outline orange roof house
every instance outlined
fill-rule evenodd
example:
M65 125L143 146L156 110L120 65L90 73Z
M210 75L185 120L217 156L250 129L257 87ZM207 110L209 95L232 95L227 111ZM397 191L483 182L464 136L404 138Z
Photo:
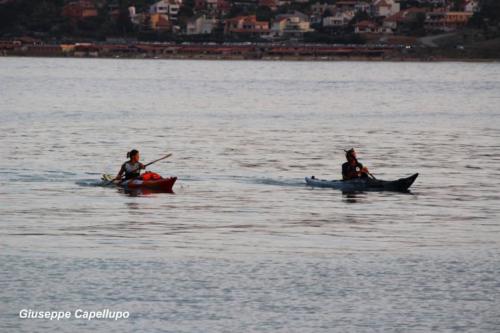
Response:
M170 31L172 28L172 23L169 21L168 16L161 14L152 14L150 15L150 19L151 29L152 29L156 31Z
M458 28L466 26L473 14L472 12L447 12L435 11L433 12L428 12L426 16L425 22L425 26L426 30L431 31L443 31L447 32L457 30Z
M258 3L259 6L263 6L268 7L272 10L274 11L277 10L278 6L278 1L276 0L259 0Z
M233 34L231 33L240 34L263 34L269 32L269 22L265 21L257 21L256 15L252 15L248 16L240 16L226 20L225 24L225 28L224 32L227 34Z
M355 33L361 34L366 33L374 33L378 32L378 27L376 23L372 21L366 20L365 20L358 22L355 26Z
M91 17L97 17L98 15L97 9L93 2L89 0L77 0L79 1L74 1L67 4L63 7L62 15L71 19L80 20Z

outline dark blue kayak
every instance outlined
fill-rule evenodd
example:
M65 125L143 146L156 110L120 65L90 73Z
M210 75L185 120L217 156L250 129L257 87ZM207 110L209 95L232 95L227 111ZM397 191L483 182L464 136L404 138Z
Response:
M330 188L346 191L403 191L401 192L407 191L417 178L419 174L417 172L411 176L391 181L381 180L369 178L362 178L344 181L345 180L326 180L315 178L314 176L305 178L306 184L313 187Z

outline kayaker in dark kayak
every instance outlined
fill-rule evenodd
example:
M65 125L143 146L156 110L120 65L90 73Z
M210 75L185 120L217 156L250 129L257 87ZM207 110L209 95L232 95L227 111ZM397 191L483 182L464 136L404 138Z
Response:
M369 173L368 169L361 164L357 159L355 150L352 147L349 151L345 151L347 160L342 166L342 176L343 180L348 180L360 178L367 178Z
M140 170L146 168L143 164L139 162L140 156L137 150L134 149L126 154L130 161L125 162L121 167L120 171L115 178L115 180L127 180L136 178L140 177Z

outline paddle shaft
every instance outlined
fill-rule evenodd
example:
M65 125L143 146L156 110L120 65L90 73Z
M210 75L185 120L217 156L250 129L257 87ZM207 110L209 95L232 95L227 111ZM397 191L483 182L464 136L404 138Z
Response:
M148 163L143 166L146 167L155 163L162 160L167 158L171 156L172 154L170 153L158 159ZM137 169L133 171L136 171L140 169L140 168Z

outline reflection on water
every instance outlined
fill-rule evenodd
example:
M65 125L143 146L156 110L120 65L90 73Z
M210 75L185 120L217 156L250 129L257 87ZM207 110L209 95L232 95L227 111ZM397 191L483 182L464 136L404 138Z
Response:
M343 201L347 203L357 203L360 196L360 194L355 192L348 192L344 191L342 192L343 196Z
M94 309L116 306L134 313L134 323L89 322L86 328L109 332L137 331L137 326L153 332L168 328L175 332L237 332L426 331L498 331L499 288L500 190L500 113L497 107L500 88L499 64L441 63L358 63L151 61L132 60L0 58L0 156L0 215L2 219L0 250L0 304L7 304L8 311L0 315L0 331L79 331L72 323L21 322L9 311L36 305L48 309L61 309L76 304ZM340 179L344 148L356 147L361 162L382 179L396 179L419 171L420 175L409 194L379 192L347 193L329 189L312 189L304 185L304 177L313 174L325 179ZM163 176L179 176L173 194L136 192L96 185L102 172L116 172L130 148L138 148L144 161L153 160L167 150L174 155L150 168Z
M370 200L370 195L375 196L377 192L375 191L364 192L362 191L342 191L342 197L344 202L347 203L360 203L365 202ZM408 190L404 191L400 191L392 192L388 193L390 194L378 192L378 196L379 195L401 196L408 195L410 196L415 195L412 191Z
M140 189L120 188L119 187L118 192L122 193L131 197L146 196L157 194L175 194L175 192L173 191L157 190L144 188Z
M139 203L135 202L126 202L125 205L127 209L134 210L139 210L141 207Z

